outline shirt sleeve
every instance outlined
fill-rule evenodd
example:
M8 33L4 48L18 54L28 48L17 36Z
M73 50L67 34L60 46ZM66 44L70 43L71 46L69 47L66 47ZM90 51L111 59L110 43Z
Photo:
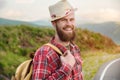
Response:
M52 69L54 68L54 64L56 64L55 59L57 58L53 57L56 52L54 51L51 55L51 56L46 55L51 51L49 50L50 51L43 49L39 49L41 50L38 50L35 54L33 61L33 69L32 80L65 80L66 77L71 73L72 69L70 65L66 64L62 64L60 68L55 70L53 73Z

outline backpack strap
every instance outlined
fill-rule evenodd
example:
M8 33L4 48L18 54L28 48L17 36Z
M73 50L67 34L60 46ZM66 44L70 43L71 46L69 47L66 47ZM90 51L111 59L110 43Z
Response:
M57 47L50 43L46 43L48 44L44 44L50 46L50 47L56 51L56 52L62 56L64 56L62 52L61 53L60 49L57 48Z

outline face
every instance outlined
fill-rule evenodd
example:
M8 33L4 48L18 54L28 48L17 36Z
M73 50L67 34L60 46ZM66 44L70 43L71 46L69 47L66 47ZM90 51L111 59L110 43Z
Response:
M65 42L72 41L74 40L75 36L75 22L74 13L73 12L68 15L60 19L55 21L54 23L56 27L57 34L60 40Z

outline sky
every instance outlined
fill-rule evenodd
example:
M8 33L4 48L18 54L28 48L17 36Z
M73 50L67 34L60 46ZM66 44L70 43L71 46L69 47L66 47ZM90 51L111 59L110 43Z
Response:
M61 0L0 0L0 18L12 19L14 20L29 21L46 20L50 20L50 16L49 11L48 9L49 5L55 4L57 2ZM76 16L76 20L77 20L81 23L87 23L91 22L95 23L102 22L111 21L120 22L120 0L68 0L73 7L77 8L77 11L75 12Z

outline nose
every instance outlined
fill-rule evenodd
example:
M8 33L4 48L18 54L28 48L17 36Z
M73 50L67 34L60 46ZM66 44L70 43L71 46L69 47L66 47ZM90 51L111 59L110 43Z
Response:
M73 25L71 24L73 23L69 20L68 19L66 25L69 26Z

